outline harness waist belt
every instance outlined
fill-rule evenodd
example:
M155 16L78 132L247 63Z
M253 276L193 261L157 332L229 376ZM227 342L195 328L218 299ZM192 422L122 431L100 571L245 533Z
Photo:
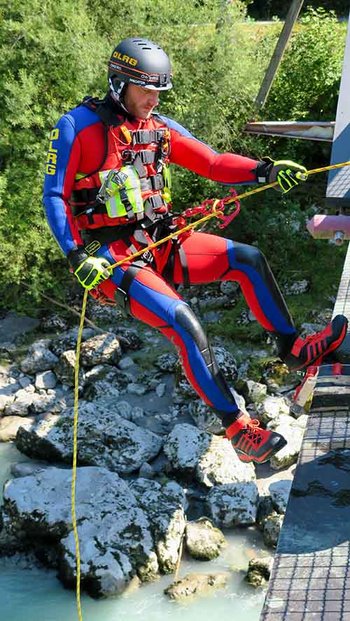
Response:
M148 144L154 142L160 142L164 137L165 131L163 128L158 130L138 130L134 131L132 136L133 140L133 144Z

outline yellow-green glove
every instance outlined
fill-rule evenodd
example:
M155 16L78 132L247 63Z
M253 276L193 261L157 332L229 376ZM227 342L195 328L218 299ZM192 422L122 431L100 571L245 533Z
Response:
M104 280L108 279L111 275L111 270L109 270L110 264L106 259L87 255L86 251L79 249L73 251L67 256L73 271L79 282L85 289L90 290L94 288Z
M270 157L265 157L259 164L256 170L257 181L261 183L270 183L277 182L278 184L275 189L284 193L288 192L300 183L307 180L307 171L305 167L292 161L286 160L273 161Z

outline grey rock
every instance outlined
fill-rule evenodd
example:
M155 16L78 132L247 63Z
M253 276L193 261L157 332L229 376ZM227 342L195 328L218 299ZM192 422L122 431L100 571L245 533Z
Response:
M267 517L264 523L263 530L263 536L264 542L267 546L272 547L276 547L278 542L279 535L283 524L284 516L274 513Z
M120 395L120 390L116 386L105 380L99 380L94 383L84 387L83 398L89 401L94 401L98 399L110 400L113 399L118 399Z
M79 409L79 429L78 438L80 463L107 467L112 471L123 473L130 473L138 470L144 462L154 458L159 452L162 446L162 439L150 431L141 428L121 417L118 413L118 403L111 404L106 407L100 400L95 403L81 401ZM50 461L59 461L71 464L72 449L73 409L69 409L61 414L48 414L29 430L19 429L16 440L16 444L18 449L29 456Z
M184 578L173 583L163 591L170 599L180 601L195 597L209 595L214 590L226 588L229 578L229 574L221 572L222 573L212 573L208 574L196 573L187 574Z
M223 484L255 480L255 471L253 465L241 462L237 456L228 440L202 432L192 425L186 424L177 424L166 439L163 449L170 462L172 469L186 476L190 476L207 487Z
M64 333L59 337L53 339L50 344L50 348L53 353L59 358L63 352L69 350L76 350L78 332L78 328L76 327ZM84 328L82 334L82 342L89 338L95 335L95 330L88 328Z
M113 333L106 333L104 334L99 334L86 340L81 347L81 363L83 366L90 367L101 364L118 364L122 354L119 340Z
M144 581L156 578L158 570L158 564L151 534L149 522L145 513L137 504L136 499L128 484L113 473L103 468L86 467L77 469L76 500L76 507L80 541L82 581L91 595L98 597L118 594L124 590L136 574ZM13 532L23 531L34 541L39 538L45 537L57 541L60 556L59 573L61 580L68 586L74 587L75 545L72 529L70 500L71 494L71 471L50 467L34 474L9 481L5 486L4 499L4 520Z
M279 419L272 421L268 424L268 428L281 434L287 441L287 445L283 448L271 458L270 463L271 467L276 470L280 470L288 467L296 462L300 451L307 421L307 416L300 416L297 420L289 416L284 416Z
M28 461L11 464L10 470L12 477L16 478L25 476L29 476L34 474L46 468L52 467L42 462L37 462L32 460L28 460ZM22 423L23 425L23 418Z
M164 396L166 391L166 384L164 383L159 383L158 385L157 383L156 390L155 388L157 396L160 397L160 398Z
M19 427L23 426L29 428L34 421L34 418L25 417L13 415L9 415L4 417L0 419L0 442L5 442L14 441L16 437Z
M260 530L263 530L265 522L268 517L275 512L275 508L272 499L270 495L261 494L259 497L258 507L256 519L256 522Z
M38 394L31 392L27 392L22 389L16 393L16 396L14 401L5 407L4 414L6 416L13 416L26 417L29 413L29 411L34 402L40 399L40 397Z
M126 401L119 401L118 406L118 414L123 418L127 420L132 420L134 409L130 403Z
M207 503L209 515L217 526L222 527L228 527L240 525L249 525L255 523L258 503L258 490L255 482L252 481L243 483L233 483L217 486L210 489L207 498Z
M25 373L34 374L39 371L51 370L55 367L58 361L58 357L50 351L49 347L50 343L50 339L41 339L32 344L29 348L27 356L21 361L20 366L21 370Z
M234 483L255 482L256 480L255 470L252 463L244 463L239 459L230 442L225 438L213 436L209 436L209 443L207 447L203 449L198 458L195 474L197 481L209 488L215 486Z
M186 526L185 535L186 548L189 554L194 558L200 560L211 560L219 556L223 547L227 546L227 543L222 531L215 527L210 520L206 518L192 522L188 522Z
M147 391L147 387L145 385L133 382L127 385L127 392L130 394L138 395L140 396L144 395Z
M278 419L282 416L288 416L290 412L290 408L288 403L283 397L275 396L267 396L261 403L257 404L257 408L256 408L259 420L266 424L273 420Z
M120 370L125 370L129 369L134 366L135 366L135 364L132 358L128 356L124 356L126 357L121 358L118 363L118 368L122 369Z
M200 431L194 426L187 424L181 424L175 426L167 438L163 448L165 454L168 458L171 465L174 470L178 470L189 474L193 472L196 467L201 454L207 449L210 443L210 439L209 435Z
M310 288L310 284L307 280L303 280L294 282L293 284L284 286L284 291L285 295L300 295L306 293Z
M68 323L64 320L62 316L57 314L53 314L48 316L41 319L40 324L40 328L45 331L49 332L54 331L62 333L68 329Z
M267 396L267 388L266 384L264 384L250 380L246 380L247 394L248 401L258 404L264 401Z
M222 281L220 284L219 288L220 290L223 294L234 298L240 290L240 287L238 283L234 281Z
M38 373L36 376L35 383L35 387L38 389L54 389L57 383L57 378L54 372L50 371L47 371L42 373Z
M102 514L99 521L85 519L79 527L80 537L86 546L82 545L81 564L82 579L89 578L88 592L95 597L104 597L117 595L123 592L137 573L141 581L148 582L153 580L157 577L159 568L150 531L150 526L144 512L136 506L113 513L109 511L106 515ZM75 582L75 541L72 531L61 542L63 560L60 565L60 577L65 584L74 588Z
M173 481L169 481L162 485L158 482L154 480L144 479L138 479L131 485L131 489L137 499L138 503L147 515L150 523L160 568L163 573L171 573L175 570L179 555L181 542L186 524L184 508L186 503L185 495L180 485Z
M220 419L214 411L213 409L206 405L201 399L196 399L191 401L189 405L189 412L191 416L195 422L198 428L202 431L206 431L209 433L219 434L224 432L224 428Z
M23 374L19 377L18 382L20 386L20 387L24 389L31 385L32 385L32 378L26 375Z
M151 465L146 462L141 465L141 466L139 470L139 476L140 478L151 479L155 476L155 472L153 469Z
M272 568L273 562L273 556L267 556L265 557L250 559L247 573L245 578L248 583L255 587L265 586L269 580Z
M67 400L62 401L59 391L57 394L55 390L49 389L46 391L41 391L33 396L35 397L29 408L31 413L36 414L51 413L55 414L59 413L64 410L67 405Z
M288 479L283 479L285 480L274 481L270 484L269 489L273 505L276 511L280 514L285 514L289 497L292 484L292 480Z
M56 375L60 381L68 386L74 386L75 363L76 359L76 354L75 350L68 350L63 352L60 356L58 363L55 368ZM83 381L84 374L82 369L79 369L79 384Z
M178 363L178 357L176 354L170 353L166 353L161 355L155 360L154 365L162 371L165 372L174 372Z

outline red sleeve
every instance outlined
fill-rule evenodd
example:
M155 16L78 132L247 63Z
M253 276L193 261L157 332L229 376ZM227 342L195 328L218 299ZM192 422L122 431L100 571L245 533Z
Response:
M238 183L249 182L256 183L256 179L255 170L259 161L246 157L231 153L217 153L210 147L193 136L182 126L167 118L163 117L170 128L171 134L171 146L170 161L175 164L182 166L200 175L221 183Z

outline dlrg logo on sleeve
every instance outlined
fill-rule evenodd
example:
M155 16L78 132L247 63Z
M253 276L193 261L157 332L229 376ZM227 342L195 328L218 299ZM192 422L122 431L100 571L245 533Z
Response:
M54 148L53 142L59 138L59 129L56 128L51 131L50 136L50 142L47 156L45 173L50 175L54 175L56 171L57 159L57 155L58 149Z

